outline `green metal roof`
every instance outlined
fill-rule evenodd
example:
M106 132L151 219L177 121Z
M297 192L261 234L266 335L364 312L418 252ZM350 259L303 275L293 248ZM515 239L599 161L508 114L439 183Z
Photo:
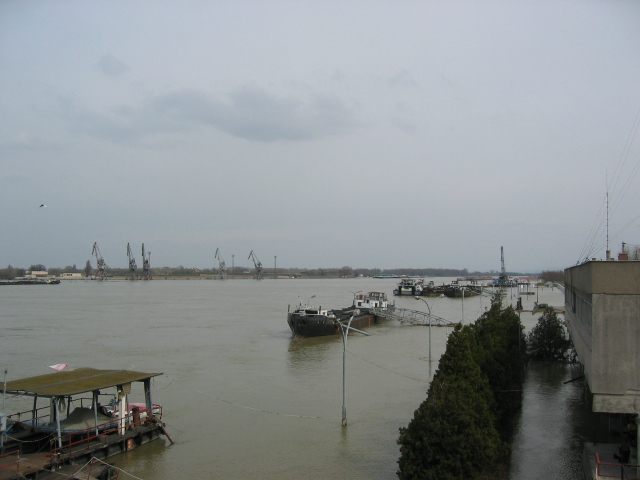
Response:
M147 373L124 370L101 370L90 368L79 368L6 382L6 389L7 393L29 394L43 396L66 396L93 391L125 384L136 381L142 381L162 374L160 373ZM4 389L4 384L0 382Z

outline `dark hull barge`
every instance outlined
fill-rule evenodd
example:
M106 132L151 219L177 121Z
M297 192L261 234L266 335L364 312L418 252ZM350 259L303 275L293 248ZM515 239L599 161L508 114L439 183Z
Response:
M289 312L287 321L291 330L294 335L302 337L311 337L331 335L337 334L341 332L341 324L347 325L352 314L351 328L359 329L370 326L378 321L376 316L368 313L363 313L357 309L345 309L339 312L333 311L328 312L309 308L304 311L297 310L293 312Z
M30 410L6 416L1 420L6 426L3 437L3 451L0 457L0 480L61 478L53 472L64 473L65 478L102 478L106 479L117 478L118 471L100 460L132 449L156 439L164 435L173 443L162 421L162 406L152 403L151 390L151 378L161 374L119 370L99 370L91 368L80 368L0 383L5 395L33 397L33 406ZM144 403L129 403L128 398L135 383L142 383L144 387ZM104 406L99 401L106 394L114 399ZM76 476L80 465L84 465L81 477ZM104 393L108 389L113 389L114 393ZM38 407L38 401L47 405ZM76 472L73 476L66 472Z
M287 322L293 334L299 337L312 337L334 335L341 333L343 326L347 326L352 316L350 328L358 330L378 323L379 319L372 311L377 308L388 309L386 294L379 292L370 292L366 294L355 294L354 299L354 304L350 307L339 309L325 310L300 304L292 311L287 313Z

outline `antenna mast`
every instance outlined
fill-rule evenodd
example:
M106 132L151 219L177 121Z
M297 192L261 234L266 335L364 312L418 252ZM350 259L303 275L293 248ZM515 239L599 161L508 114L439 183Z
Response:
M610 251L609 246L609 200L608 189L607 187L606 196L606 259L607 261L611 259Z

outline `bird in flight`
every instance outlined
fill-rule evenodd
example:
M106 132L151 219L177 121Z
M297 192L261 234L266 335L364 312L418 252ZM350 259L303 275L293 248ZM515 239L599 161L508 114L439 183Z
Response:
M38 207L40 208L45 207L45 208L48 207L44 204L42 204Z

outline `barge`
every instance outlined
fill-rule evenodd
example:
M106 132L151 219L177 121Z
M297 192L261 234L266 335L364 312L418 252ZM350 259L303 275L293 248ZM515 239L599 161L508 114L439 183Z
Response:
M2 452L0 456L0 480L60 478L47 476L52 472L64 472L72 464L77 472L79 465L97 463L86 468L93 468L92 476L107 479L116 478L118 472L100 460L123 452L127 452L164 435L173 443L162 421L162 406L152 403L151 379L162 374L120 370L99 370L91 368L79 368L1 383L4 395L33 397L32 409L10 415L0 414L2 429ZM143 384L143 403L128 403L133 384ZM110 401L103 405L99 402L103 396L110 396Z
M386 294L382 292L369 292L365 294L355 294L352 307L337 309L325 309L312 307L307 304L300 304L292 311L288 311L287 322L293 334L299 337L311 337L333 335L341 333L343 325L347 324L353 315L350 328L356 330L378 323L379 319L372 311L377 308L387 309L388 305Z
M424 279L402 278L400 282L397 284L397 288L393 292L394 295L399 296L407 295L414 296L421 296L424 288Z

